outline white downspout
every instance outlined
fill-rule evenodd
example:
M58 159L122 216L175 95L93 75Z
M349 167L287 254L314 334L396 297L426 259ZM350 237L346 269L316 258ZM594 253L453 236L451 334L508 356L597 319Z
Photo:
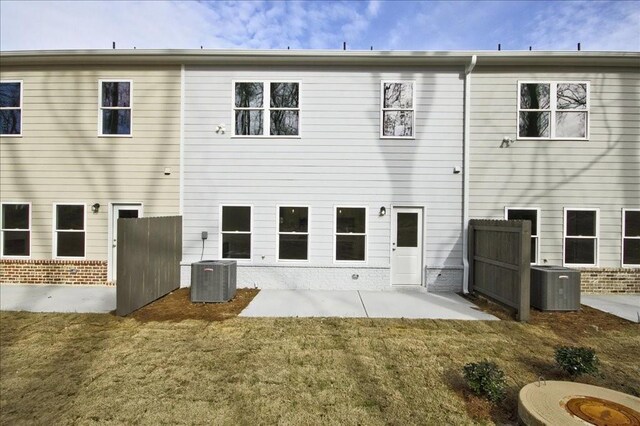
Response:
M469 294L469 285L468 238L469 206L469 192L470 153L470 148L471 144L470 140L471 82L471 73L476 65L477 59L477 55L472 55L470 62L465 68L464 99L463 159L463 220L462 251L463 273L463 294Z

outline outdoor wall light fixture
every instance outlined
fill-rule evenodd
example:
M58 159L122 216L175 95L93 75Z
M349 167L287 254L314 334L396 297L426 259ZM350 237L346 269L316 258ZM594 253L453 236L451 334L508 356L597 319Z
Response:
M510 138L509 136L505 135L502 140L501 147L508 147L514 143L515 142L514 139Z
M91 209L93 213L97 213L99 212L100 204L98 203L96 203L91 206Z
M386 209L384 206L380 208L379 212L379 216L381 216L381 217L386 215Z

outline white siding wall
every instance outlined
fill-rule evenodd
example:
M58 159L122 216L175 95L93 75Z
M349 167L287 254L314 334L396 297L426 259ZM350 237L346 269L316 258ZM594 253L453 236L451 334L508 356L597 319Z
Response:
M218 68L186 67L185 91L184 263L199 260L201 253L201 230L210 232L204 251L204 259L220 258L218 243L219 227L219 205L224 204L249 204L253 206L253 259L239 264L255 267L286 268L273 279L267 279L264 272L245 279L240 285L308 287L309 283L295 283L301 276L291 277L292 265L276 261L276 205L307 205L311 208L309 262L300 267L329 267L336 287L343 288L361 268L387 269L374 275L380 279L360 280L358 286L389 286L391 205L413 205L425 207L425 264L426 268L461 267L461 174L453 174L453 168L462 164L463 83L458 70L380 69L303 68L291 69L265 68ZM300 81L301 137L294 139L270 138L233 138L232 80L259 81L270 79ZM380 80L396 80L416 81L416 140L380 139ZM334 209L336 205L368 206L368 259L366 264L344 266L333 263L334 225ZM305 275L310 282L317 276L317 287L332 287L320 283L323 268ZM218 124L226 125L227 134L215 134ZM343 279L336 277L334 267L344 268ZM377 216L380 206L385 206L388 214L382 217ZM188 267L184 266L183 282L188 282ZM462 279L456 275L454 288Z
M0 80L23 80L22 137L0 137L0 189L1 201L32 202L32 259L52 259L52 221L53 203L86 203L86 260L108 260L108 202L142 202L145 216L178 214L179 207L179 172L180 67L54 67L2 68ZM133 81L132 137L98 137L98 83L99 79L127 79ZM102 204L99 213L91 213L90 206L96 202ZM164 176L164 167L171 168L172 174Z
M535 71L519 69L484 69L480 67L472 74L471 153L471 218L503 218L505 206L537 207L541 209L540 258L550 264L562 264L563 207L594 207L600 209L600 267L621 267L621 211L622 207L635 208L640 207L640 73L631 69L602 69L584 68L569 72L557 69L540 69ZM519 140L507 148L499 147L505 134L516 140L517 132L516 122L519 80L562 81L589 81L591 90L590 137L588 141L547 140L543 141Z

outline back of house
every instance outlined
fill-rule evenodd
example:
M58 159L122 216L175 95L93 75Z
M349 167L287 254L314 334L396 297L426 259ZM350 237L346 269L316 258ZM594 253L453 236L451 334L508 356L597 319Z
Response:
M583 270L583 290L640 291L640 90L638 53L558 52L410 52L304 51L115 51L3 52L0 68L2 247L1 282L102 283L116 280L117 218L183 214L182 285L190 285L190 263L203 259L235 259L238 263L238 286L268 288L359 289L425 288L430 291L463 291L467 221L472 218L532 220L532 263L573 266Z
M582 292L640 292L640 75L640 60L636 54L619 54L599 53L589 58L577 56L533 63L515 60L510 63L484 65L481 58L472 75L471 92L471 124L470 215L477 218L532 220L532 265L562 265L582 270Z

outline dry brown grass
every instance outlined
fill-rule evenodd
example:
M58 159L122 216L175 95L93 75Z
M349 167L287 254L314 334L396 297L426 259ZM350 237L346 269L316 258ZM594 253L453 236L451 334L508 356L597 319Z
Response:
M579 380L638 395L640 391L640 331L638 325L622 321L611 327L598 326L603 316L584 310L591 327L578 333L567 333L567 324L545 321L522 324L511 321L489 322L347 319L251 319L235 318L220 322L198 320L146 322L109 315L0 313L0 424L112 423L117 424L361 424L366 425L399 424L462 424L515 422L516 397L520 387L542 375L549 379L562 376L552 363L554 347L565 343L595 347L602 363L602 375ZM496 407L467 395L460 371L465 362L492 359L508 374L508 398Z

